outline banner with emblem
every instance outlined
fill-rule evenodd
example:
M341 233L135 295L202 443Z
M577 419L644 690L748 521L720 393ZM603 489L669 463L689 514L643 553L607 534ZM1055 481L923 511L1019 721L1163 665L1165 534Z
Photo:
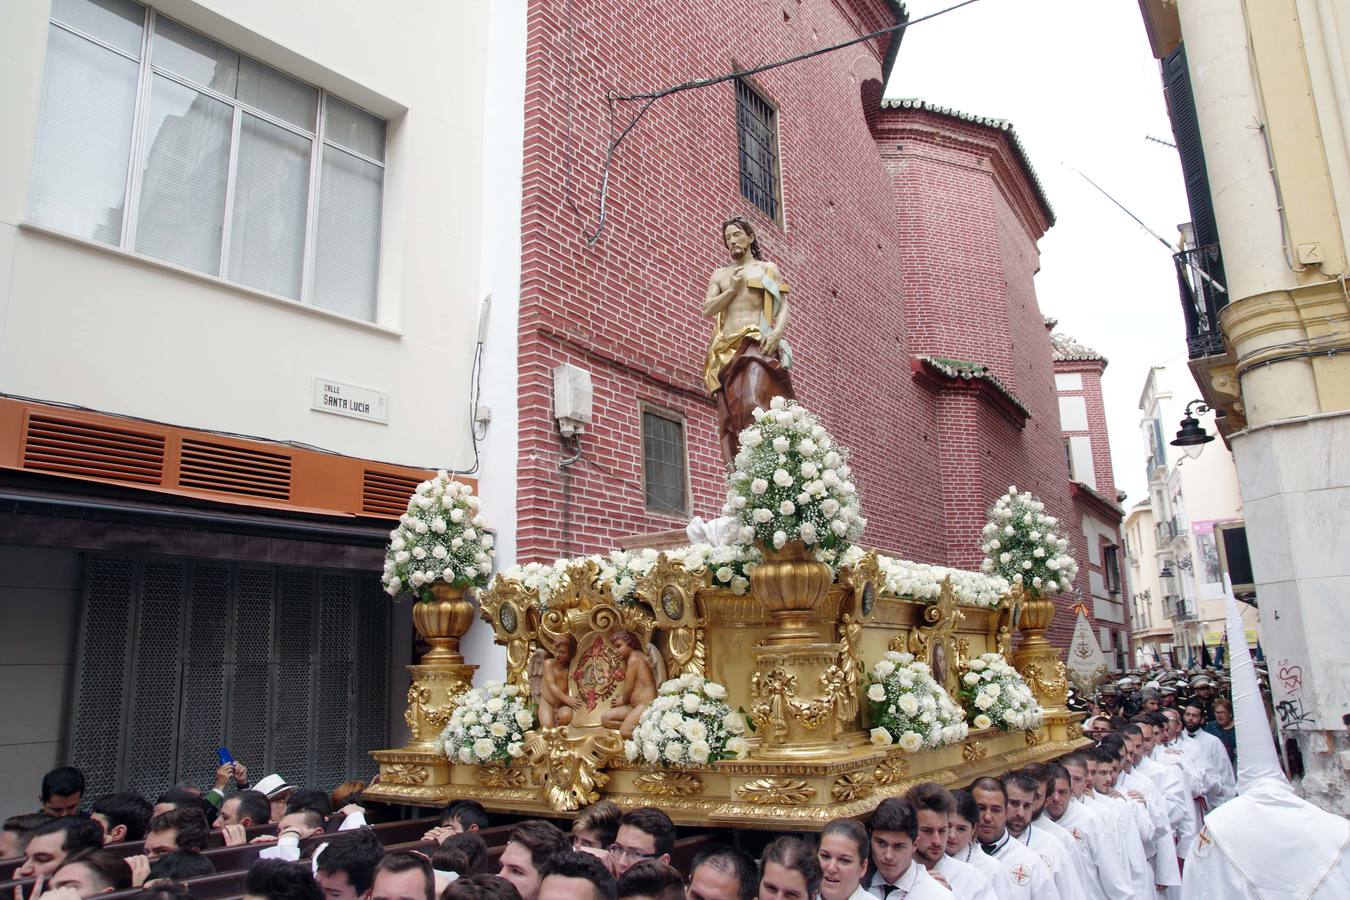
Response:
M1091 625L1087 619L1085 606L1081 603L1074 606L1077 611L1077 619L1074 632L1069 646L1067 667L1075 688L1081 695L1090 695L1109 674L1107 660L1097 641Z

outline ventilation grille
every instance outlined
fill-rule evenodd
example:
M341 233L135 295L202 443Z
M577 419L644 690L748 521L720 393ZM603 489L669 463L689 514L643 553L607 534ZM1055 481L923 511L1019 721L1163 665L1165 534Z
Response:
M417 478L366 469L363 476L362 512L367 514L393 518L398 518L406 512L409 498L421 481Z
M291 485L291 460L289 456L254 449L189 439L182 441L179 481L183 487L279 500L289 500Z
M162 482L166 441L162 436L48 416L34 414L29 416L23 449L23 468L86 477L156 485Z

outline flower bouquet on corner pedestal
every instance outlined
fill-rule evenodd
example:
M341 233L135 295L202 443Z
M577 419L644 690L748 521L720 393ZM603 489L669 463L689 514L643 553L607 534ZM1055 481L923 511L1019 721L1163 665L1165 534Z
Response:
M866 699L872 728L870 734L871 743L879 747L897 744L907 753L958 743L966 737L968 729L960 709L933 677L927 664L915 660L913 654L888 651L866 677Z
M1043 713L1030 688L1020 674L999 653L986 653L969 661L961 678L960 698L975 729L980 730L996 727L1005 731L1038 729L1042 723Z
M411 590L423 601L432 600L432 587L441 584L459 588L481 588L486 584L491 571L494 542L493 536L484 530L479 501L468 484L456 481L445 471L439 471L435 477L419 484L410 498L407 509L390 535L382 579L386 592L393 596L404 590Z
M1045 504L1029 492L1019 492L1015 486L1010 486L1007 493L998 500L990 510L988 523L984 526L982 550L985 554L981 570L986 574L1000 576L1012 584L1021 585L1025 594L1038 596L1059 591L1071 591L1078 567L1072 556L1068 555L1069 541L1056 531L1059 520L1045 511Z
M748 728L744 715L731 709L725 701L727 694L725 686L696 675L686 674L662 683L658 695L640 716L631 739L624 742L625 757L631 762L641 761L663 767L702 767L719 760L743 758L749 749L744 736Z
M526 696L515 686L492 681L482 687L467 691L458 698L445 729L436 740L435 748L457 763L483 765L494 763L507 765L523 755L524 733L535 727L535 716Z

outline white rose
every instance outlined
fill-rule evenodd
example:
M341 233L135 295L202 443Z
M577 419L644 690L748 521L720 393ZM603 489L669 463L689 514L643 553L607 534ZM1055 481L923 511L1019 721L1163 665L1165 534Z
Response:
M779 512L781 515L788 516L793 515L796 511L796 505L790 500L783 500L779 506Z
M476 757L480 759L487 759L492 756L496 748L495 744L490 738L480 738L473 743L473 752Z
M968 667L971 671L978 672L983 671L987 666L986 662L980 658L971 660Z
M895 670L895 663L888 659L883 659L874 666L874 672L876 676L883 679L892 674Z
M715 575L716 579L722 583L729 583L734 576L734 570L728 566L722 566L716 570Z
M969 672L963 676L964 683L972 686L979 683L980 679L979 675L973 672Z
M768 490L768 483L765 479L757 478L751 482L751 492L757 495L762 495Z
M727 695L727 689L722 685L715 682L708 682L704 684L703 690L706 696L714 700L719 700L724 699Z
M534 719L533 713L527 709L520 709L515 712L514 718L519 729L523 731L532 728Z
M881 702L885 700L886 694L883 684L878 683L874 683L868 688L867 695L868 699L874 702Z
M676 741L671 741L666 745L664 755L666 760L672 763L677 763L683 760L685 756L685 746L682 742Z
M743 758L748 752L749 746L745 738L737 736L729 739L726 744L726 751L731 754L736 758Z
M907 731L901 737L899 741L900 746L906 753L912 753L917 751L923 747L923 737L914 731Z
M682 733L691 743L706 740L707 736L706 726L700 721L696 719L690 719L685 722L682 729Z
M897 705L906 716L913 716L918 712L919 704L913 694L908 693L901 696L898 701Z
M457 508L451 510L450 515L450 520L455 523L461 523L464 519L464 510Z
M489 733L494 737L498 737L498 738L507 736L509 730L505 724L501 722L493 722L489 727Z
M757 447L763 443L763 433L757 428L749 428L743 432L740 438L741 447L753 448Z
M979 730L987 729L992 727L992 721L988 715L981 713L976 716L973 721L974 727Z
M690 714L696 713L702 700L695 694L691 693L685 693L682 698L682 706L685 711Z
M787 541L787 537L785 531L779 530L773 534L773 546L777 549L781 549Z
M780 468L776 468L772 476L775 484L781 487L790 487L793 483L793 479L786 469Z
M649 762L655 762L659 759L660 753L659 747L653 740L644 740L642 744L642 754L644 759Z
M489 713L497 714L503 708L504 700L498 696L494 696L486 701L485 707Z
M741 714L733 711L728 713L723 717L722 722L723 727L730 733L734 735L743 734L746 727L744 718Z
M885 728L877 727L870 730L870 740L873 745L878 746L890 746L893 742L893 737Z
M788 452L791 446L790 440L785 436L779 436L772 441L772 446L775 452L782 454Z
M818 535L815 527L810 521L802 524L799 530L801 539L808 545L814 544L818 539Z
M773 519L773 512L766 508L761 507L755 509L752 515L754 521L761 524L765 524Z
M690 760L695 763L702 764L708 761L710 754L710 746L706 741L700 740L695 740L690 743L688 750Z

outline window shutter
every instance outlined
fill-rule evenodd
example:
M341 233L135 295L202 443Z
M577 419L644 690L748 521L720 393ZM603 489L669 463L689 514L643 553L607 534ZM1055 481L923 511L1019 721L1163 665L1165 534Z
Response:
M1174 135L1181 160L1184 180L1197 246L1219 243L1208 181L1201 136L1183 43L1163 61L1163 76L1169 104ZM1215 273L1210 273L1222 283L1227 283Z

